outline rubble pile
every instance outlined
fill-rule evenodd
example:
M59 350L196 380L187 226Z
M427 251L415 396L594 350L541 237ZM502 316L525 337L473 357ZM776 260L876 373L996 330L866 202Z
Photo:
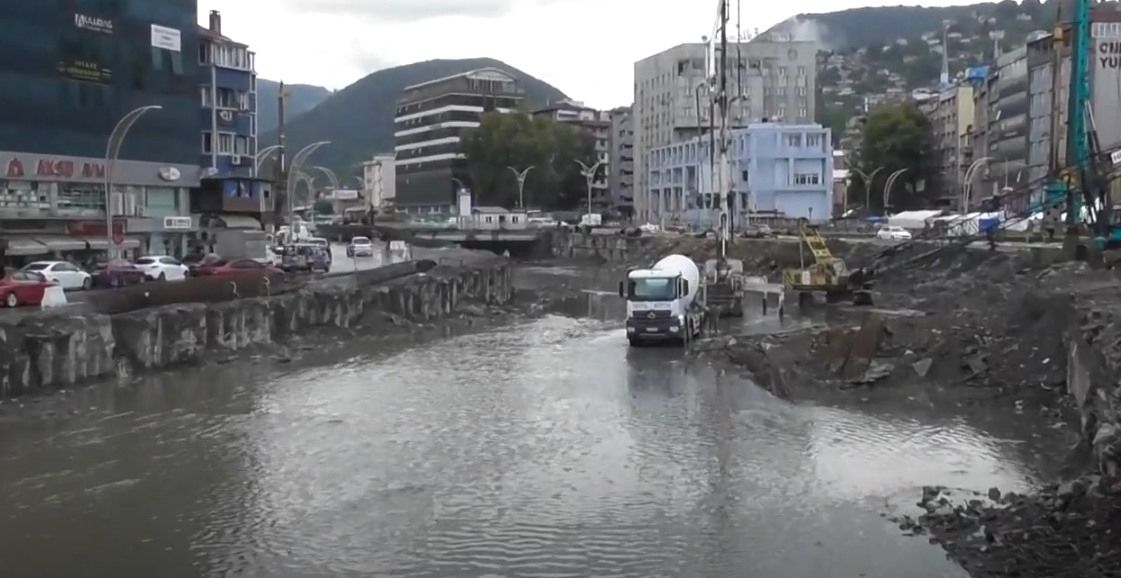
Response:
M976 578L998 577L1094 578L1121 575L1121 542L1117 538L1121 531L1121 478L1090 474L1062 484L1052 484L1031 495L1004 493L995 488L982 495L935 487L925 487L918 506L925 512L917 517L904 516L895 520L902 530L917 535L930 535L931 541L941 544L950 556Z

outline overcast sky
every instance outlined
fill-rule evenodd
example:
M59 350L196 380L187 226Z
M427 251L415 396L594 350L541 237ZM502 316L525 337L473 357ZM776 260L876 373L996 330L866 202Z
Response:
M263 78L341 88L378 69L435 58L494 57L550 83L574 98L603 109L631 103L633 62L680 43L697 41L712 31L718 0L267 0L199 0L200 22L205 23L209 10L222 11L224 34L250 45L257 54L257 70ZM921 4L907 1L813 0L743 0L742 29L766 28L799 13L817 13L867 5ZM955 0L932 0L921 5L968 4Z

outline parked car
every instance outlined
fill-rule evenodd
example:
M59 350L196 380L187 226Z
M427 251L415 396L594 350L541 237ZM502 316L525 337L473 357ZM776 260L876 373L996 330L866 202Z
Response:
M150 257L144 257L136 260L135 265L142 270L148 279L157 281L182 280L188 276L190 268L174 258L165 256L152 256Z
M911 233L899 226L887 225L882 227L877 231L876 238L882 240L908 240L912 239Z
M374 254L374 247L372 241L367 237L358 236L353 238L346 250L348 257L372 257Z
M17 307L23 305L40 305L44 297L46 289L56 285L46 281L40 274L23 271L7 271L2 279L0 277L0 302L7 307Z
M116 288L143 283L147 281L145 272L129 261L122 259L117 259L97 264L92 274L92 286L99 288Z
M223 261L219 255L211 254L196 253L188 256L183 259L183 264L188 266L188 276L205 276L210 274L216 263Z
M65 290L71 290L80 289L87 290L91 288L93 283L92 275L71 263L63 261L40 261L31 263L22 268L21 271L40 275L44 281L57 284Z
M331 250L330 243L327 239L318 237L313 237L306 242L309 244L322 247L325 253L328 264L329 265L333 262L333 256Z
M259 271L266 275L284 275L282 271L253 259L246 259L222 260L214 264L208 274L212 276L229 276L251 271Z

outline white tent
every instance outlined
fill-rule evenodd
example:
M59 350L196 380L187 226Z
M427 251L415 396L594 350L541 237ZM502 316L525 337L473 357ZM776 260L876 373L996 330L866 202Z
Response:
M942 215L942 211L932 210L921 210L919 211L905 211L888 217L886 225L897 226L910 230L923 230L929 220Z

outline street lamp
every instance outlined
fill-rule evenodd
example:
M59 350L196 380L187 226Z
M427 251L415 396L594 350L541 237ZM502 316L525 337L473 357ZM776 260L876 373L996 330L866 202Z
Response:
M524 209L524 186L525 180L529 172L535 168L532 165L519 172L514 166L506 166L516 177L518 186L518 209Z
M255 155L254 176L258 175L263 164L273 153L282 150L284 145L273 145L263 148Z
M589 216L588 221L590 225L591 220L590 216L592 212L592 196L593 182L599 167L604 163L602 161L598 162L590 167L578 159L574 161L581 167L581 174L585 177L587 186L587 213Z
M340 184L339 179L335 172L327 168L320 166L311 167L328 177L327 178L334 190L340 190Z
M905 169L900 169L892 173L887 179L883 193L883 207L886 215L889 202L890 193L891 189L898 178L910 169L903 168Z
M296 184L301 175L300 169L307 158L319 148L331 143L329 141L321 141L308 145L295 154L289 168L286 190L288 193L288 223L293 241L297 234L294 224L294 193Z
M877 168L869 175L867 175L859 169L851 168L849 170L861 176L864 182L865 194L865 208L869 211L871 210L870 203L870 194L872 182L877 174L885 168L882 166Z
M118 158L121 146L130 129L145 112L156 110L162 110L162 106L156 105L150 105L137 108L126 114L117 122L110 135L107 142L105 157L105 176L104 174L107 248L107 257L113 258L112 252L116 245L113 232L113 213L112 208L113 172L115 163Z
M964 174L962 184L961 212L968 213L972 199L972 184L977 171L984 165L994 160L993 157L984 157L973 162L967 169Z

